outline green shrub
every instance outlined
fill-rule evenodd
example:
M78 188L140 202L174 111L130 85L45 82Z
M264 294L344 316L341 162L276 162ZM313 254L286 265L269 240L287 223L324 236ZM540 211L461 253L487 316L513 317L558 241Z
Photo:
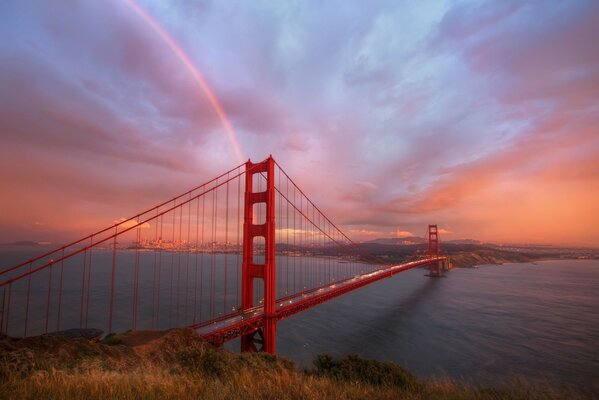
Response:
M297 368L295 363L289 360L282 358L263 352L254 352L250 353L241 353L238 358L241 367L253 371L272 371L279 372L284 370L297 371Z
M102 344L111 345L117 345L122 344L123 337L124 335L122 334L110 333L102 340L101 341Z
M189 373L196 373L205 375L222 377L233 372L235 368L234 361L231 356L220 349L216 349L207 343L203 342L199 342L191 346L184 348L177 353L177 360L182 370Z
M348 355L347 357L336 359L329 355L324 354L317 356L313 363L316 369L312 371L315 376L326 377L349 382L364 383L377 386L398 387L404 389L415 389L421 385L417 378L408 371L393 363L362 359L356 355Z

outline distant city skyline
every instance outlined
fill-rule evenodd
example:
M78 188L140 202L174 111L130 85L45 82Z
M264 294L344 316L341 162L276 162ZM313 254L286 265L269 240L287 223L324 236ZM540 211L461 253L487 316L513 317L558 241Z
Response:
M423 235L429 223L438 224L444 240L469 239L500 243L532 243L599 247L599 236L592 231L599 218L599 49L599 3L591 1L537 2L455 1L211 2L163 2L153 0L61 3L38 1L0 3L0 138L0 242L26 240L57 243L72 240L112 224L208 180L248 158L259 162L271 153L315 203L355 241Z

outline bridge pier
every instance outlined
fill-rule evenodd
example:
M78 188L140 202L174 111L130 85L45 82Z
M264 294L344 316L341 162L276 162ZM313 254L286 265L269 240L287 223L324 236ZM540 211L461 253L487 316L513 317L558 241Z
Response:
M445 258L443 261L443 266L442 270L444 271L448 271L452 269L453 267L453 265L450 259L451 258Z
M275 355L276 348L276 286L275 273L276 269L275 260L275 204L274 175L274 159L270 157L264 161L254 164L249 159L246 165L243 239L242 288L242 309L246 311L254 307L254 284L256 279L263 281L264 291L264 313L262 329L241 336L241 352L264 351ZM254 241L255 237L264 237L264 264L255 264L254 259ZM254 192L253 185L253 178L255 174L265 173L267 183L265 192ZM262 224L254 224L254 205L264 203L266 207L266 221Z
M429 273L425 276L432 277L440 277L442 276L443 266L443 261L441 260L436 260L438 261L434 261L429 264Z
M429 224L428 231L428 254L431 259L433 258L437 259L436 261L432 261L429 265L429 272L426 276L433 277L441 277L443 268L443 260L437 260L439 253L438 228L436 224Z

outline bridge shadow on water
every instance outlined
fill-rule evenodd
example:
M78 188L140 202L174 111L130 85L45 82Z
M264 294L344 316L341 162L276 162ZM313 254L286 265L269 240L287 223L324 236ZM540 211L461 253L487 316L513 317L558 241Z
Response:
M373 318L369 319L359 328L353 331L345 337L339 349L341 354L356 353L356 349L363 349L368 346L375 346L383 339L388 338L397 330L396 327L407 321L413 316L422 311L419 305L425 300L430 299L430 295L441 281L438 279L424 277L425 281L405 298L398 303L396 308L389 303L382 312L371 314Z

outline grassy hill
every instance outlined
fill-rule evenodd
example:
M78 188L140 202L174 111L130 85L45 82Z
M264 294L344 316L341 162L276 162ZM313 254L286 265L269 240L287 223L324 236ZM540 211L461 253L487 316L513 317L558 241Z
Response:
M316 358L312 369L302 371L290 361L261 353L237 355L205 343L192 329L179 329L162 332L154 331L129 332L117 335L110 335L101 342L52 336L40 336L16 340L5 336L0 338L0 398L5 399L277 399L492 399L539 399L592 398L590 394L567 392L555 389L549 384L533 386L521 381L501 390L469 387L449 380L423 381L395 364L364 360L352 355L338 360L324 354Z

